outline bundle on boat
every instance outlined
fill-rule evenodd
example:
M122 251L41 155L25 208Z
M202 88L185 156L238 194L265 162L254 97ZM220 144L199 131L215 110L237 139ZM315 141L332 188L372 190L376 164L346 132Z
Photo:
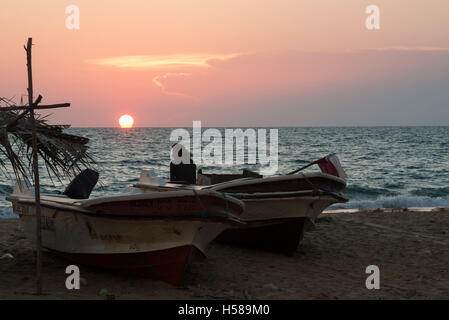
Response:
M68 125L51 125L47 123L46 117L35 114L35 121L37 144L37 152L45 164L48 174L51 179L55 177L59 180L65 177L69 177L75 175L85 167L89 167L95 162L88 152L88 138L83 137L71 134L64 133L63 130L69 127ZM15 108L11 100L4 98L0 98L0 152L5 157L0 157L0 169L4 174L8 175L8 166L5 160L9 161L16 177L16 178L26 180L30 177L33 177L32 170L32 131L30 114L29 110L10 110Z

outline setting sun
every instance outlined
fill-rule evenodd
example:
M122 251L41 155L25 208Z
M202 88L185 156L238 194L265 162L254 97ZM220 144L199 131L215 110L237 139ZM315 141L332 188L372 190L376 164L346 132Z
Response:
M121 128L132 128L134 123L134 120L132 116L125 114L126 115L122 115L119 120L119 124Z

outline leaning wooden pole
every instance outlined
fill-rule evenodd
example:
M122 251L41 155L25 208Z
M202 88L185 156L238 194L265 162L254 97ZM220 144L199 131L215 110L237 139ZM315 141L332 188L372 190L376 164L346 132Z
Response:
M28 102L30 110L30 114L32 134L33 171L34 177L35 198L36 218L36 244L37 282L36 281L38 295L42 295L42 245L41 222L40 188L38 162L37 145L36 128L34 114L33 92L31 56L32 44L32 38L28 38L26 49L27 57L28 85Z

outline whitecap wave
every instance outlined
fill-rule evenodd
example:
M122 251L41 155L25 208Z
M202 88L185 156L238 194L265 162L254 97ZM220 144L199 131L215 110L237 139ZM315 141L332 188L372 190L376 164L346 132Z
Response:
M449 207L449 198L444 198L440 197L436 198L423 196L421 197L413 196L400 195L396 196L382 196L376 199L372 200L351 200L347 203L343 204L336 204L328 208L332 210L339 209L356 209L360 210L387 209L394 209L416 207Z

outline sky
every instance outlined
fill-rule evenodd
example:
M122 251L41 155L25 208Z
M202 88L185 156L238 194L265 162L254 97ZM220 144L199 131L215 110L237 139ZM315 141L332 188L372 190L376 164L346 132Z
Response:
M27 87L25 52L23 46L29 36L33 38L33 70L34 92L43 96L43 104L70 102L72 107L50 111L52 123L70 124L75 127L115 127L121 114L132 114L138 127L160 127L191 126L193 120L201 120L203 126L350 126L395 125L449 125L449 1L445 0L243 0L94 0L39 0L0 0L0 96L12 98L19 102ZM365 25L368 15L365 11L369 5L379 6L380 30L368 30ZM75 4L79 9L79 30L71 30L66 27L66 7Z

